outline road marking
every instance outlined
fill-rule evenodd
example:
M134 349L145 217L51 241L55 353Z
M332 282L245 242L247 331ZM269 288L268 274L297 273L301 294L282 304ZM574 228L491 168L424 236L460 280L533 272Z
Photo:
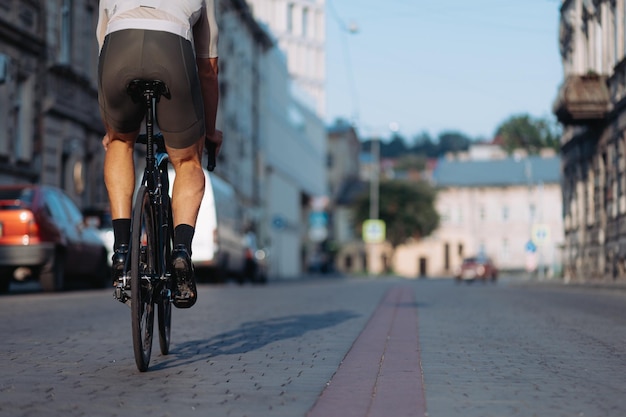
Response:
M419 348L417 311L414 289L404 286L395 286L388 291L363 330L345 357L331 381L306 417L426 417L426 408Z

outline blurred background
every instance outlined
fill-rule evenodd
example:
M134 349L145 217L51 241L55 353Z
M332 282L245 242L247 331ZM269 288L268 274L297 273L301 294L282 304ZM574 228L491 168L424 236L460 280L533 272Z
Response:
M626 159L623 106L626 89L626 14L624 1L550 0L503 1L317 0L216 0L220 33L220 102L218 124L225 137L210 193L214 194L218 230L199 228L197 235L217 235L235 242L215 265L246 280L296 279L306 273L383 275L391 273L409 278L461 276L465 259L486 259L501 273L522 273L545 279L586 280L624 280L626 252ZM35 184L60 188L83 213L88 227L100 228L104 249L110 247L101 140L104 131L98 112L96 78L98 51L95 36L98 8L97 0L0 0L0 185ZM3 279L16 278L15 269L0 257ZM228 199L228 212L218 209L221 194ZM0 247L4 229L0 215Z

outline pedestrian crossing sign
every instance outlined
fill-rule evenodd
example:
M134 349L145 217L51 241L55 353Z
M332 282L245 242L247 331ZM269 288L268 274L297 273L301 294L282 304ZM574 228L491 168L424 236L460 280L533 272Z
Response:
M362 233L363 239L365 243L381 243L385 241L386 237L386 226L383 220L374 219L370 219L364 221L362 229Z
M543 245L549 242L550 238L550 230L548 225L542 224L535 224L532 229L532 239L533 243L539 246Z

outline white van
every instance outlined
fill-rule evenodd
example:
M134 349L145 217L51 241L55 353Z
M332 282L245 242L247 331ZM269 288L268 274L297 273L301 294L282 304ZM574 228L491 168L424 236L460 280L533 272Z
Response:
M228 183L215 175L209 175L208 171L204 168L205 182L205 191L198 215L192 247L192 260L198 273L208 272L210 279L220 281L229 276L240 276L244 273L245 261L245 236L242 218L242 210L238 202L234 188ZM170 196L176 173L171 166L168 172L170 183Z

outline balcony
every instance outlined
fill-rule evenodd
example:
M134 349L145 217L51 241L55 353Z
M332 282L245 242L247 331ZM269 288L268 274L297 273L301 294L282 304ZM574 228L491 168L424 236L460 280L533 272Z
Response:
M607 78L600 75L591 74L587 75L569 75L562 84L554 104L553 110L560 122L565 125L574 125L587 124L604 120L609 110L610 100L610 93L607 84Z

